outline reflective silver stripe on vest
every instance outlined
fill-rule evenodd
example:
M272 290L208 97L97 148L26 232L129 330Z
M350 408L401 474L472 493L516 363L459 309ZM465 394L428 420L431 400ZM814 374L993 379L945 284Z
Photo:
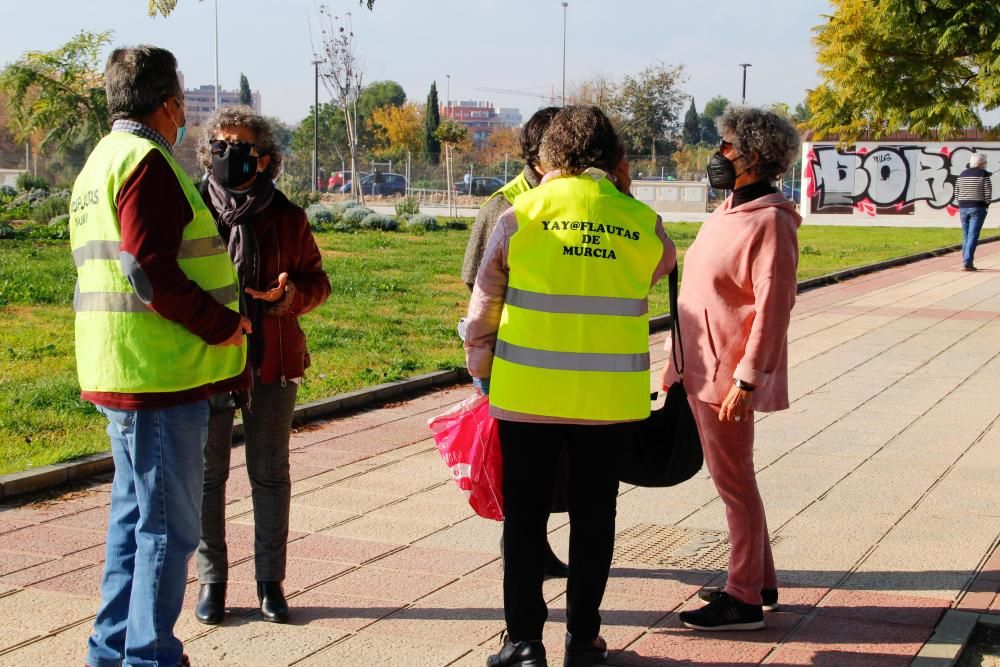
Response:
M510 287L506 291L505 304L536 311L554 313L569 313L587 315L635 316L645 315L648 311L648 300L612 297L568 295L555 295L533 292Z
M82 293L77 290L74 295L74 311L79 312L145 312L151 309L133 292L126 293L110 292L90 292ZM237 301L239 297L238 289L233 285L206 291L211 297L221 304L225 305Z
M589 353L556 352L523 347L498 339L495 350L495 356L509 362L527 366L557 370L613 372L637 372L650 370L650 356L648 352L636 354Z
M109 240L91 240L84 245L73 250L74 264L79 267L89 260L118 260L120 253L120 242ZM219 236L208 237L181 241L178 253L178 259L186 259L210 256L227 252L227 249Z

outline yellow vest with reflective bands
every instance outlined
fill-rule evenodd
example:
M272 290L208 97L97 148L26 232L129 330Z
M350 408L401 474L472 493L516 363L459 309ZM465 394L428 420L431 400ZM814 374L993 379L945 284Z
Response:
M509 244L509 279L491 374L490 403L503 410L538 416L593 421L626 421L643 419L650 413L648 294L653 273L662 256L663 246L655 231L657 215L650 207L620 193L602 171L592 170L578 176L558 178L517 196L514 207L519 226Z
M70 239L78 276L74 299L76 348L79 383L83 391L122 393L146 393L182 391L240 375L246 363L246 346L211 346L180 324L161 317L141 300L121 268L119 256L121 233L116 203L119 190L139 164L153 149L161 152L173 170L194 214L184 228L177 264L189 278L219 302L235 312L239 310L238 276L211 214L190 179L171 155L154 142L127 132L112 132L99 142L74 184L70 208Z

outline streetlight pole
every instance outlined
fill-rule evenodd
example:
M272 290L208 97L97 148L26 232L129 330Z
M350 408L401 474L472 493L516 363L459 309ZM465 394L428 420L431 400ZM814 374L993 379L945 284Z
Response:
M742 67L742 104L745 105L746 103L746 91L747 69L748 67L753 66L749 63L743 63L738 66Z
M313 60L314 70L314 129L311 176L311 192L315 193L317 189L318 171L318 116L319 112L318 103L318 67L321 62L320 60Z
M446 73L446 108L450 108L450 79L451 75Z
M214 0L215 24L215 109L217 110L220 105L219 72L219 46L218 15L218 0Z
M568 2L563 1L561 5L563 8L564 19L563 24L563 47L562 70L562 83L561 106L566 106L566 100L565 92L566 84L566 35L567 13Z

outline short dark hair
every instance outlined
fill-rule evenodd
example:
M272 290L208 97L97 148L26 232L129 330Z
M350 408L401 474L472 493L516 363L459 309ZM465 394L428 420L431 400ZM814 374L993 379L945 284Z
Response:
M540 109L534 113L521 129L519 137L521 156L529 166L533 167L537 164L539 152L544 132L551 121L561 108L552 106Z
M624 157L624 146L610 120L597 106L564 106L553 119L544 134L539 156L547 169L559 169L568 174L576 175L592 167L611 173Z
M112 120L129 118L138 119L150 115L169 96L181 96L176 57L169 51L155 46L141 45L134 47L126 47L115 49L108 58L105 70L105 82L109 113Z

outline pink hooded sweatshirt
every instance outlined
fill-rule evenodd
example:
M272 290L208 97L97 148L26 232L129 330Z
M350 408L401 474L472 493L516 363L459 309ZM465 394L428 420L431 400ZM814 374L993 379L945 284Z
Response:
M731 209L731 196L708 217L685 256L679 303L681 336L684 350L683 383L688 395L707 403L722 404L736 378L755 385L751 407L756 411L769 412L789 407L788 394L787 332L797 291L798 229L802 219L781 193L773 193ZM672 362L664 373L664 386L668 387L678 378Z

